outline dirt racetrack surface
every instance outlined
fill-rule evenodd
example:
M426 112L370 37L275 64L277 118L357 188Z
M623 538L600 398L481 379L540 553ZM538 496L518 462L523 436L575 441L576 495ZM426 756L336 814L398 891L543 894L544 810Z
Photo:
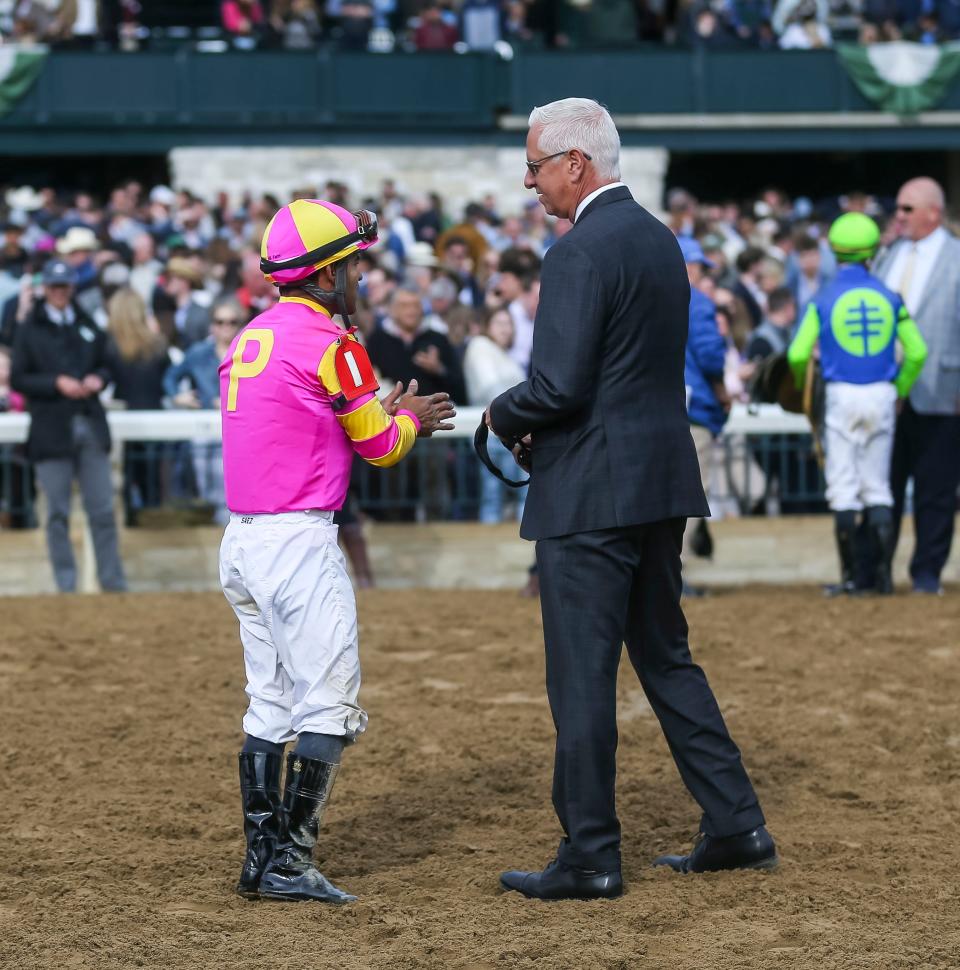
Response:
M717 968L960 968L960 591L938 598L827 602L813 589L746 589L688 604L694 655L706 669L759 792L783 860L779 872L681 876L647 866L655 854L688 846L699 822L632 670L621 670L619 807L624 829L625 897L611 902L542 904L498 891L500 869L541 866L551 858L559 834L549 801L553 730L545 699L538 607L509 593L371 592L360 595L364 690L371 729L347 755L324 825L318 857L325 874L361 899L347 908L244 901L233 894L242 844L235 755L245 702L240 649L233 615L217 594L4 599L0 657L4 849L0 863L0 966L20 968L228 968L232 970L359 970L363 968L591 968Z

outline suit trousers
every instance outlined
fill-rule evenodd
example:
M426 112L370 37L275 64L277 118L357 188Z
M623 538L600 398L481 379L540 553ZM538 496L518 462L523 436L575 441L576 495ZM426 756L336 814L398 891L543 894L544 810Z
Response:
M758 801L703 671L693 662L688 645L688 627L681 608L681 550L685 519L675 519L642 525L583 533L537 541L545 642L547 691L557 733L552 801L565 834L558 855L567 864L590 869L614 869L620 866L620 826L615 809L617 672L623 643L665 736L684 783L703 811L701 830L719 838L750 830L764 822Z
M58 591L73 592L76 588L77 574L74 556L69 536L69 517L73 478L77 478L94 548L99 584L104 591L124 591L127 587L118 546L118 535L113 505L113 492L109 454L102 447L87 419L78 416L73 418L73 454L70 458L42 460L36 463L37 481L46 498L47 510L46 538Z
M936 585L949 556L952 543L957 505L957 492L960 485L960 415L929 415L917 413L908 400L897 420L891 468L891 483L894 501L894 519L897 537L904 508L906 484L910 477L914 480L913 504L914 508L915 547L909 568L911 578L919 585Z

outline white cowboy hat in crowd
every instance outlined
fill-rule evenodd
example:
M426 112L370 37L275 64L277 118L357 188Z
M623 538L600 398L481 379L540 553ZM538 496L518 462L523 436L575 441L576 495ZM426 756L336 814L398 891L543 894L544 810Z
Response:
M58 254L65 255L82 251L95 251L100 248L96 235L92 229L82 226L73 226L67 232L57 243L56 249Z
M414 242L406 256L405 261L408 266L423 267L432 268L438 266L439 262L434 252L433 246L426 242Z
M6 206L12 210L26 212L31 212L42 208L44 200L41 194L30 186L24 186L8 190L5 196Z

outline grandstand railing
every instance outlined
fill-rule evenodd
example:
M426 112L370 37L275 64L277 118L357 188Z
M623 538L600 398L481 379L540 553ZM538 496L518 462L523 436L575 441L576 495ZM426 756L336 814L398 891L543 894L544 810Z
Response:
M207 522L222 520L222 477L220 413L212 410L116 411L108 412L126 524ZM738 403L733 409L717 447L718 468L712 482L711 499L716 509L743 514L758 511L811 512L823 510L823 479L814 458L809 424L802 415L788 414L775 405L746 406ZM459 408L454 430L419 443L409 459L392 469L380 470L356 461L351 488L356 504L372 517L400 521L477 519L482 469L472 450L472 437L483 413L481 408ZM0 522L30 527L36 524L32 478L23 447L29 430L29 415L0 414ZM159 509L184 512L180 519L156 515Z

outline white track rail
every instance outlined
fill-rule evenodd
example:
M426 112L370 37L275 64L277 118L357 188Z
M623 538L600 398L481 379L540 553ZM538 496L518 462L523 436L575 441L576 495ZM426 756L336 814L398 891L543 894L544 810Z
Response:
M108 410L108 420L115 442L140 441L219 440L221 435L220 414L213 410L174 410L140 411ZM725 435L806 434L811 430L805 416L785 412L777 405L750 406L735 404L725 427ZM30 417L24 414L0 414L0 444L18 444L26 441ZM471 438L481 418L482 408L464 407L458 410L454 431L443 433L442 437Z

